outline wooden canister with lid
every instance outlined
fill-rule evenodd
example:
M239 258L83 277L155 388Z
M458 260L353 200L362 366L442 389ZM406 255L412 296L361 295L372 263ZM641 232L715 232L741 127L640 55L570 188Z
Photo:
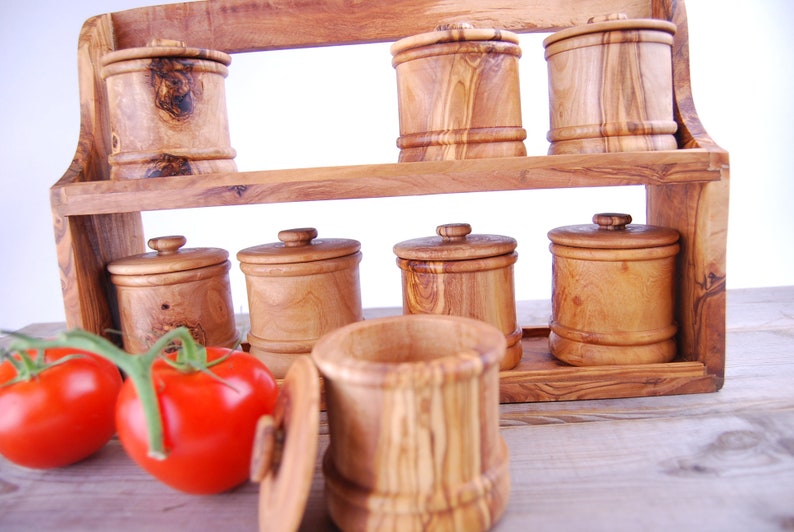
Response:
M326 333L337 328L363 319L358 266L362 257L359 241L349 239L317 238L319 232L314 228L298 228L278 232L279 241L243 249L237 255L241 270L245 273L251 323L248 338L250 353L263 360L277 378L283 378L296 357L309 355L316 341Z
M558 154L664 150L677 149L675 134L677 127L673 114L672 77L672 44L676 26L671 22L655 19L627 19L622 13L557 32L546 38L544 42L548 71L550 109L549 154Z
M675 266L679 235L674 229L645 225L630 225L631 215L616 213L604 213L593 216L593 224L567 226L554 229L548 233L553 260L552 275L552 313L549 342L552 354L559 359L577 366L668 362L676 356L675 336L677 328L674 318Z
M228 273L231 267L227 251L217 248L200 248L182 249L187 240L182 236L165 236L148 240L148 246L154 251L117 260L107 266L117 296L121 331L125 350L132 353L144 352L162 335L175 328L182 326L187 327L198 343L207 346L235 347L239 340L234 314Z
M394 246L398 266L402 270L403 304L403 314L447 314L480 319L497 327L506 336L507 350L499 369L511 369L517 365L523 354L522 331L517 322L514 287L514 275L513 266L517 260L517 242L513 238L497 235L472 235L469 223L438 225L436 237L427 237L404 241Z
M400 136L397 142L400 162L518 156L526 155L525 143L526 133L522 126L518 69L521 52L517 35L505 30L474 28L467 23L438 26L435 31L407 37L394 43L391 48L397 79Z
M229 172L236 172L235 151L230 145L224 81L232 58L228 54L218 51L188 47L181 41L155 40L143 47L113 51L102 57L101 75L106 82L111 133L110 179L131 179Z
M311 354L325 381L330 443L323 461L328 512L341 530L459 530L486 531L496 523L507 506L510 491L509 451L499 431L499 360L505 351L505 336L492 325L469 318L423 314L374 319L348 325L322 337Z

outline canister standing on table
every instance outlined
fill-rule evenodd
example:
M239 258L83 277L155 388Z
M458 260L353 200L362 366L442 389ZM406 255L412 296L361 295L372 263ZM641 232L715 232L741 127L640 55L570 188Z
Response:
M319 238L316 228L299 228L278 232L279 241L243 249L237 255L241 270L245 273L251 323L248 338L250 353L263 360L276 377L282 378L296 357L309 355L316 341L324 334L341 326L363 319L358 266L362 258L359 242L351 239Z
M676 357L676 324L674 320L675 263L679 247L679 233L673 229L646 225L630 225L631 216L624 214L603 213L593 216L593 224L567 226L554 229L548 233L553 260L552 273L552 314L549 341L552 354L561 360L574 365L634 364L668 362Z
M522 331L517 322L514 286L514 274L513 267L518 257L516 252L517 242L513 238L497 235L472 235L469 223L439 225L436 230L438 236L408 240L394 245L394 252L398 256L397 263L402 272L403 298L403 313L408 314L447 314L479 319L494 325L506 336L507 352L500 365L501 370L511 369L517 365L524 353L521 342Z
M231 266L226 250L216 248L198 248L182 249L187 240L182 236L165 236L148 240L148 246L155 251L117 260L107 266L116 289L121 330L125 350L132 353L144 352L165 333L180 326L188 327L196 341L203 345L234 347L239 342L239 334L236 327L228 273Z

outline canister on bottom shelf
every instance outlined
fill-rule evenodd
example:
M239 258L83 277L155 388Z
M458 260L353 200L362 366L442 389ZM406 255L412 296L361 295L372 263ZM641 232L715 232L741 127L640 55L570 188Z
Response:
M410 530L431 529L484 531L492 527L504 512L510 495L509 451L499 431L499 360L504 355L505 337L492 325L471 318L425 314L373 319L345 326L324 336L313 348L312 357L324 378L330 443L323 460L328 513L341 530Z
M155 40L143 47L117 50L103 56L101 74L106 83L111 134L110 175L112 179L131 179L215 173L236 171L235 152L230 145L224 81L232 57L220 51L186 47L182 41Z
M514 275L513 266L517 259L515 238L497 235L471 235L471 225L463 223L437 226L437 236L414 239L395 244L394 249L398 265L402 271L403 299L403 313L408 314L449 314L479 319L494 325L506 336L507 351L499 369L513 369L519 362L523 354L522 331L517 322L514 287Z
M324 334L341 326L363 319L358 266L361 260L360 242L349 239L318 238L316 228L299 228L278 232L279 241L248 248L238 252L237 257L246 280L251 325L248 337L250 353L263 360L276 377L282 378L296 357L309 355L314 344Z
M518 156L526 155L525 143L526 133L522 126L518 66L521 51L517 34L507 31L494 29L474 28L466 23L438 26L435 31L407 37L394 43L391 48L397 78L400 136L397 142L400 152L400 162Z
M231 267L227 251L217 248L202 248L182 249L186 242L184 236L165 236L148 240L148 246L155 251L120 259L107 266L116 289L124 348L131 353L145 352L162 334L184 325L201 345L233 347L239 342L239 335L236 327L228 273Z
M631 215L603 212L592 217L594 224L567 226L554 229L548 233L553 260L552 275L552 313L549 342L551 353L560 360L578 366L667 362L676 357L675 335L677 328L674 318L675 265L679 235L674 229L647 225L630 225Z
M550 111L549 154L666 150L677 149L677 142L674 135L678 127L673 117L672 46L676 26L668 21L653 19L627 19L622 13L583 25L556 32L543 41L548 69Z

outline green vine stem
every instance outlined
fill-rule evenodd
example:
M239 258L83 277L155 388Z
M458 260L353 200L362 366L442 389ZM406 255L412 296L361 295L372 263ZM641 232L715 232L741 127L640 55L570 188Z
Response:
M174 366L181 371L191 372L208 370L206 349L195 342L187 328L181 327L172 330L158 339L146 353L131 355L104 338L80 329L76 329L64 332L52 339L38 339L15 333L7 333L16 337L8 348L7 353L19 353L22 358L28 357L27 352L31 350L38 350L41 355L44 350L54 348L68 348L91 352L113 363L121 369L132 382L143 408L148 430L149 449L148 454L151 458L162 460L167 457L164 441L164 428L158 399L152 376L152 363L167 348L177 342L182 345Z

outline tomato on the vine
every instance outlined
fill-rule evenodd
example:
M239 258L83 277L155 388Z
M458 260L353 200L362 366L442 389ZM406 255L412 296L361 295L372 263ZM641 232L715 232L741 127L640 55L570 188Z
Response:
M116 431L114 422L116 398L122 385L121 373L113 364L88 352L66 348L51 348L41 352L27 351L10 354L0 364L0 453L11 462L31 468L52 468L72 464L93 454L105 445Z
M225 491L248 480L256 423L261 415L273 413L278 389L275 379L263 363L248 353L215 347L206 347L208 370L184 372L162 359L155 360L151 370L151 377L156 391L162 419L165 460L150 456L147 422L138 392L130 379L125 383L119 396L116 421L120 440L125 450L141 467L166 484L187 493L207 494Z

